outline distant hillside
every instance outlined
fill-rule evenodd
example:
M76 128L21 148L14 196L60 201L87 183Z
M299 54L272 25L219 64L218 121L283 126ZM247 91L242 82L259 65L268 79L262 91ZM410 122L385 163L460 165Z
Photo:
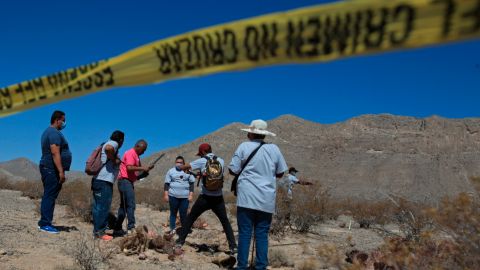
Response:
M452 195L463 191L468 192L473 188L468 177L480 175L480 119L447 119L435 116L422 118L386 115L363 115L340 123L325 125L312 122L290 115L282 116L269 122L269 130L276 133L278 137L268 137L267 141L277 144L280 148L290 166L294 166L300 171L299 175L331 189L332 195L340 198L353 197L374 200L384 198L384 194L389 193L405 197L420 202L435 202L447 195ZM150 176L142 185L162 187L166 171L173 166L173 159L178 155L183 155L188 161L192 161L200 143L207 142L211 144L215 153L225 159L228 165L237 146L246 139L246 133L239 130L247 124L233 123L205 136L184 145L164 151L166 155L157 165ZM148 162L161 153L155 153L143 162Z
M10 180L18 180L37 181L41 180L41 178L38 164L37 164L26 158L18 158L16 159L0 163L0 177L4 177ZM82 172L76 171L67 172L67 180L73 180L84 179L88 176Z
M39 171L38 165L28 159L24 158L18 158L16 159L0 163L0 169L2 169L14 176L16 176L16 180L24 180L35 181L41 179Z

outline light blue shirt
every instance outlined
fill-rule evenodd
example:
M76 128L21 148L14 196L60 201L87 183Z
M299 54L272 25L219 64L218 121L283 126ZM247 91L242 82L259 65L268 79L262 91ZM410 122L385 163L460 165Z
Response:
M200 170L202 174L205 172L207 160L207 159L203 157L191 162L190 165L192 170ZM222 188L217 191L210 191L206 189L203 185L202 179L201 181L200 179L202 189L200 193L209 196L221 196L223 195ZM224 168L224 160L218 157L217 156L217 160L221 163L222 169ZM212 158L215 156L212 152L206 155L210 158Z
M237 198L237 206L261 211L269 213L274 213L275 209L276 189L276 175L283 173L288 169L285 160L278 147L274 144L264 144L250 161L240 175L238 179ZM237 174L239 173L243 165L249 156L259 145L261 141L257 140L242 143L235 152L229 167L231 171Z
M294 175L293 174L289 174L288 177L288 194L291 195L292 193L292 189L293 185L299 182L298 178Z
M114 148L114 152L117 152L118 148L118 143L114 141L110 140L103 145L101 153L101 160L104 165L97 176L96 179L106 181L112 183L114 183L118 176L119 170L119 166L115 164L114 165L114 161L108 160L107 155L105 151L105 146L110 145Z
M169 170L166 175L165 180L165 184L169 183L169 188L168 192L169 196L172 196L178 198L188 198L190 192L189 189L190 183L195 183L195 178L194 176L183 171L179 171L174 167Z

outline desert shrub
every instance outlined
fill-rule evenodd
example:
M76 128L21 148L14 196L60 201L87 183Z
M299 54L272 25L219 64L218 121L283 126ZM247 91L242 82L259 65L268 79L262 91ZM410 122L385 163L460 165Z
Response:
M287 230L291 230L302 233L308 232L313 225L330 217L332 212L330 208L330 195L327 189L320 186L296 186L295 192L292 199L288 198L287 193L285 189L277 189L276 207L271 226L271 234L280 236L284 234Z
M24 181L26 180L18 181L10 181L6 178L2 178L1 180L0 178L0 189L14 190L22 192L22 196L24 196L28 197L32 199L40 199L43 194L43 190L42 183L39 181Z
M135 189L135 193L136 203L139 204L144 204L149 207L153 209L161 211L165 211L169 209L169 204L163 201L163 189L156 189L144 187L140 187L136 186Z
M62 204L67 206L69 212L72 216L81 218L85 222L92 222L92 200L91 183L88 181L73 181L71 182L67 182L64 184L57 200L57 203Z
M288 231L290 224L290 205L291 205L290 201L287 197L286 191L283 189L278 189L277 191L276 206L276 210L273 216L272 221L270 228L270 234L277 236L282 236Z
M469 269L473 269L480 265L480 257L477 255L480 254L480 202L474 199L466 193L461 193L454 199L447 199L443 200L441 206L437 209L430 209L428 212L435 222L436 229L446 234L450 237L457 248L456 257L457 264L462 268Z
M6 178L0 177L0 189L11 190L12 190L12 185Z
M470 181L474 187L477 193L480 193L480 176L472 176L468 179L470 179Z
M320 186L319 187L309 186L297 186L291 203L290 214L290 221L296 231L303 233L308 232L313 225L324 220L328 215L328 211L330 195L327 189Z
M108 261L116 251L116 248L108 246L101 247L99 242L90 237L86 235L82 235L77 241L71 241L72 245L67 249L67 253L72 256L76 263L81 269L86 270L94 270L103 268L104 264L108 263Z
M429 208L424 210L422 215L414 212L406 206L398 207L404 211L407 218L403 223L416 228L409 235L407 229L402 237L395 237L387 238L384 244L379 250L374 257L377 263L381 263L394 269L476 269L480 263L480 229L480 207L480 203L464 193L453 199L445 199L439 208Z
M269 265L276 268L283 267L293 267L293 263L290 259L286 252L280 249L270 249L268 253L269 261Z

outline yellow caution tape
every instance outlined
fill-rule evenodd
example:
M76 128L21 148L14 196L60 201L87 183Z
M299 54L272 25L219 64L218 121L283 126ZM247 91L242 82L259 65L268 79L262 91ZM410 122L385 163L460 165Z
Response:
M39 106L77 97L114 87L147 84L164 81L169 79L202 75L225 71L240 70L261 66L285 63L299 63L334 60L345 57L402 49L413 48L480 37L480 0L356 0L309 7L232 22L195 31L150 43L113 58L70 69L5 87L0 89L0 117Z

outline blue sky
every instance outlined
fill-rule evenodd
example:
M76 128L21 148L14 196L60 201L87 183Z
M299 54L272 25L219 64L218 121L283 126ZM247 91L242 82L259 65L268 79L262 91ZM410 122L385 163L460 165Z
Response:
M116 128L126 132L125 151L140 137L150 142L146 155L185 143L233 122L249 123L253 119L261 118L269 120L284 114L290 114L321 123L335 123L361 114L384 113L422 117L437 115L451 118L480 117L480 41L470 41L421 49L345 59L325 64L287 65L260 68L243 72L231 72L196 78L177 80L155 85L115 89L43 107L0 119L0 162L23 156L37 162L40 157L40 135L48 125L51 112L57 108L66 112L68 126L64 131L74 155L73 169L81 170L90 151ZM330 1L289 0L197 1L156 1L136 0L96 1L92 0L72 1L17 1L3 1L0 5L0 16L2 24L0 28L0 87L79 65L114 56L146 43L199 28L263 14Z

